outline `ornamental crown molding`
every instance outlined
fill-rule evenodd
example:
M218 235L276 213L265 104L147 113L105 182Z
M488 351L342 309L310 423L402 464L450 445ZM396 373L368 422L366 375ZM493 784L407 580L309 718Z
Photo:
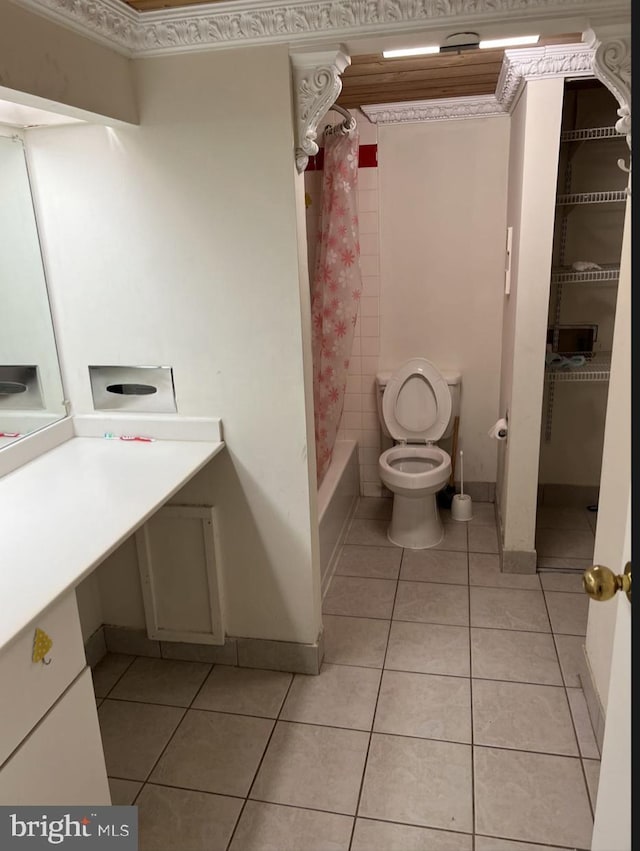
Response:
M572 15L628 14L628 0L419 0L283 0L224 0L181 9L168 9L139 13L118 0L11 0L17 4L134 58L233 46L335 39L348 36L389 34L395 31L405 34L450 24L460 27L502 21L516 14L520 20L533 17L562 18Z
M362 111L372 123L381 124L460 119L506 115L511 113L526 81L551 77L579 77L594 76L593 66L596 46L579 43L571 45L550 45L537 48L505 51L503 62L494 95L486 95L377 105L360 107Z

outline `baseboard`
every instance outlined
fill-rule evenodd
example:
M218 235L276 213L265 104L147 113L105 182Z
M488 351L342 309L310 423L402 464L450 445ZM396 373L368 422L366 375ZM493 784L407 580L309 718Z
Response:
M92 648L92 658L96 659L95 665L108 652L187 661L198 661L216 664L300 673L315 675L319 674L324 652L323 634L319 635L317 642L309 644L240 637L226 637L224 645L211 645L161 641L149 639L144 629L105 625L96 632L103 631L104 651L100 657ZM86 655L91 668L95 666Z
M589 505L598 503L599 493L599 486L574 485L547 483L538 485L538 505L562 507L574 507L583 508Z
M586 645L583 645L583 649L585 666L578 674L586 701L592 726L600 753L602 753L605 724L605 714L602 704L595 686L593 674L586 651Z
M104 626L101 625L84 643L85 656L87 664L92 668L97 666L107 653L107 648L105 636Z

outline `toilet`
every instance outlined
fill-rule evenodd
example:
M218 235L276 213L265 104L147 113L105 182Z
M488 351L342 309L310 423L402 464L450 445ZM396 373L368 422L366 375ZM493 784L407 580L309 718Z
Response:
M461 374L453 371L440 371L429 361L423 358L411 358L394 372L381 372L376 375L378 412L383 433L394 440L395 445L381 454L378 465L379 474L383 484L393 492L393 510L387 536L393 544L412 549L422 549L435 546L443 539L444 531L436 502L436 493L444 487L451 473L451 457L435 443L451 434L454 418L459 412Z

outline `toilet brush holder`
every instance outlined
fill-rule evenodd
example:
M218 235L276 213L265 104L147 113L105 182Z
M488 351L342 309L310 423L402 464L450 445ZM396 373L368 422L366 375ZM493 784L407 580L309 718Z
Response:
M467 521L473 518L473 509L471 496L467 494L455 494L452 499L451 508L451 515L452 519L460 521Z
M472 500L469 494L463 494L464 483L463 460L463 450L460 450L460 467L461 481L460 494L455 494L452 499L451 508L451 515L452 519L460 521L467 521L471 519L473 515Z

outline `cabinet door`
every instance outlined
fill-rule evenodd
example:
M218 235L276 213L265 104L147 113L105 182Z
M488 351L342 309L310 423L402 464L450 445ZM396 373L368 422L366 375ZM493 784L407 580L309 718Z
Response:
M150 639L224 645L224 632L220 588L220 557L215 509L211 507L198 507L171 505L162 507L136 533L136 540L148 635Z
M111 802L90 669L86 667L80 676L45 716L0 770L0 805L109 805Z

